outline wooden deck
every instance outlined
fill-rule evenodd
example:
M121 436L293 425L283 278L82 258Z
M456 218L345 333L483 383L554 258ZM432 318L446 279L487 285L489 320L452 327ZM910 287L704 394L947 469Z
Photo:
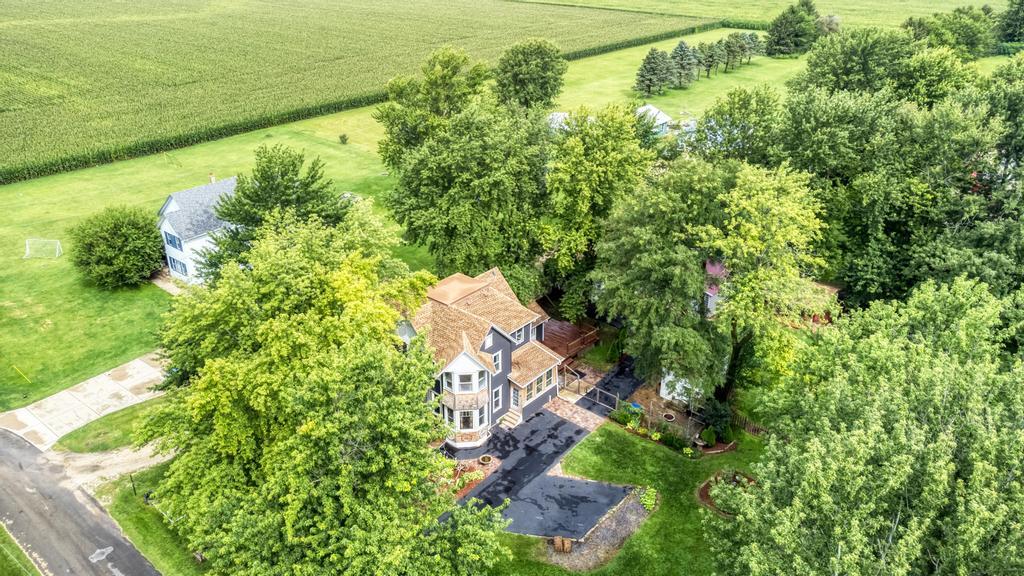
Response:
M594 326L585 324L579 325L564 321L558 320L552 318L545 322L543 336L541 342L553 351L566 358L571 358L598 341L599 337L598 329Z

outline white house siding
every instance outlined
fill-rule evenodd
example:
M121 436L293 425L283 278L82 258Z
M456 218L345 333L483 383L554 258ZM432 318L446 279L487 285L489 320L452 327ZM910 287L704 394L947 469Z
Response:
M172 277L193 284L201 283L201 279L198 274L198 265L202 259L200 255L202 250L212 247L212 238L207 234L188 240L181 238L180 234L176 233L167 221L163 221L160 228L166 256L177 260L185 264L188 275L184 275L170 267L170 259L166 260ZM167 243L165 233L170 233L181 239L182 250L177 249Z

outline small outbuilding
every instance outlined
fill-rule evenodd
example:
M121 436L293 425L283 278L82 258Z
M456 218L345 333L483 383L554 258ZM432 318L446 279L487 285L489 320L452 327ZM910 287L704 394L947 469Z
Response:
M654 132L659 136L665 135L669 132L672 121L671 117L653 105L646 104L636 109L636 116L640 118L647 118L652 122Z

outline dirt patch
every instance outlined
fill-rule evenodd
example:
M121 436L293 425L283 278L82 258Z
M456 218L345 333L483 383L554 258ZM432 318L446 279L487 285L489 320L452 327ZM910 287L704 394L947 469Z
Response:
M640 503L635 493L631 493L615 508L606 515L582 542L575 542L570 553L557 553L549 541L547 549L547 561L573 571L588 571L599 567L611 561L621 548L624 543L639 527L650 514Z
M115 381L123 381L130 377L130 373L126 366L122 366L109 371L108 374L109 378Z
M468 483L456 493L456 498L461 499L485 479L499 468L501 464L501 460L492 456L490 462L486 464L482 464L477 460L459 460L456 467L456 478L462 475L478 471L483 472L483 477L477 480Z
M49 462L63 467L70 488L81 487L91 494L95 495L96 488L107 481L115 479L121 476L154 466L170 459L172 455L164 454L155 454L151 446L146 446L138 450L126 448L105 452L83 454L51 451L44 453L43 457Z

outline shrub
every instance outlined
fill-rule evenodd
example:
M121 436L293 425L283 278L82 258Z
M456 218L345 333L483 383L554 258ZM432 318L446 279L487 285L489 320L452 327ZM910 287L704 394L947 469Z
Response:
M717 442L717 437L715 432L713 428L709 427L703 430L700 435L701 440L708 446L714 446Z
M344 133L339 135L339 143L343 145L347 144L349 140L348 135Z
M626 425L633 418L630 413L625 410L620 408L614 410L609 413L609 419L621 425Z
M656 441L654 442L659 442L662 436L661 433L657 432L651 432L650 436L651 440Z
M644 427L640 426L641 427L638 427L636 431L639 435L643 436L647 436L648 434L648 429Z
M648 512L652 512L657 503L657 491L652 487L647 487L642 490L639 497L639 501Z
M87 218L69 231L72 240L71 261L87 279L103 289L110 289L141 285L163 266L163 247L155 213L141 209L121 206L108 208Z
M722 437L728 434L732 419L732 415L730 407L726 403L718 401L717 399L711 398L706 404L704 412L704 418L707 423L708 427L713 428L717 436Z
M689 442L681 436L667 432L665 433L661 433L660 438L661 443L670 448L681 451L689 447Z

